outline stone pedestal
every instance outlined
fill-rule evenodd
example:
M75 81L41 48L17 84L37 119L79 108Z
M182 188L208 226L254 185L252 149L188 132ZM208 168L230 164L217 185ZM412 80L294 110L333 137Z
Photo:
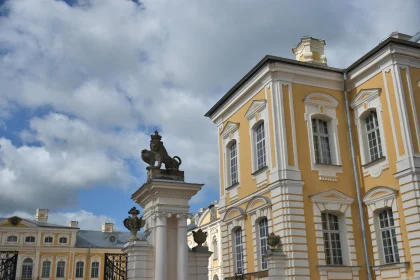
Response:
M127 280L153 280L153 247L146 242L148 241L128 241L124 246L123 252L127 255Z
M188 274L188 280L206 280L209 278L208 265L209 259L212 254L213 253L208 250L208 247L203 247L199 248L194 248L190 251L188 253L188 261L189 265Z
M268 267L269 280L281 280L286 279L286 265L287 257L282 250L268 250L265 256L265 260L267 261Z
M148 172L148 182L142 186L132 195L132 199L140 205L143 209L143 218L145 221L144 231L151 232L146 241L154 247L153 280L190 280L188 277L188 267L195 266L189 262L189 258L187 240L187 218L190 216L189 211L189 201L201 188L204 184L193 184L184 182L184 172L176 170L168 170L150 169ZM209 252L208 251L200 255L201 257L195 259L203 259L207 277L207 268Z

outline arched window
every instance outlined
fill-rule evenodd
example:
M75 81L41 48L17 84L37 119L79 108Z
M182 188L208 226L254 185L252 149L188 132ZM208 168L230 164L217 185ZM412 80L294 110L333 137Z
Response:
M68 243L67 242L67 237L60 237L59 239L59 243L64 244Z
M314 118L312 120L313 140L315 156L315 162L319 164L332 164L331 150L330 143L330 139L328 129L328 122L320 119Z
M47 236L49 237L45 237L44 239L44 243L53 243L53 237Z
M99 278L99 262L95 261L96 262L92 262L91 269L91 278Z
M47 260L42 263L42 270L41 277L44 278L48 278L50 277L51 265L51 261L50 261Z
M238 169L237 144L235 140L229 147L229 159L230 185L234 185L238 183Z
M84 262L80 261L79 260L76 264L76 276L74 277L79 278L83 278L84 270Z
M35 237L33 236L28 236L25 238L25 242L28 243L34 243L35 241Z
M31 258L27 258L23 261L22 268L22 279L32 279L33 264L33 260Z
M268 222L267 218L264 218L259 221L258 225L259 231L259 235L260 255L261 267L263 270L267 269L267 263L265 260L264 256L266 252L269 248L268 243Z
M367 116L365 119L365 129L367 145L368 145L369 157L370 161L373 161L382 157L383 156L381 138L378 121L378 119L376 111L371 111Z
M324 244L325 256L327 265L343 265L342 249L340 237L339 221L338 216L334 215L330 213L322 213L322 224Z
M258 170L265 167L266 165L266 152L265 137L265 133L264 122L262 122L256 127L255 132L255 142L256 148L255 146L256 156L256 170Z
M395 228L392 209L388 208L378 214L381 238L382 242L382 247L385 263L394 263L400 261L397 243Z
M219 278L217 274L215 276L214 274L213 280L219 280Z
M242 234L242 230L241 228L237 228L234 232L234 243L235 255L236 273L242 274L243 272L244 274L244 268L243 251Z
M57 263L56 278L64 278L65 272L65 261L58 261Z
M17 242L18 238L17 236L13 235L7 237L7 242L14 242L12 243Z
M213 241L213 259L218 259L218 245L216 237Z

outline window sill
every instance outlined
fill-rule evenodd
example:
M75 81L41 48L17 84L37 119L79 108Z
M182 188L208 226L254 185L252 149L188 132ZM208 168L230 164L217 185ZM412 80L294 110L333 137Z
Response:
M362 165L362 167L367 167L372 166L376 164L385 160L386 158L387 157L383 156L379 158L375 160L374 160Z
M337 265L317 265L318 270L323 271L356 271L360 270L361 266L355 266Z
M330 164L318 163L314 163L315 166L326 167L335 167L340 168L343 166L341 165Z
M251 174L252 176L257 175L263 172L264 171L268 170L268 166L265 166L257 170Z
M229 190L239 186L240 185L239 181L238 183L236 183L227 187L226 190Z
M399 268L408 268L409 262L402 262L398 263L393 263L385 264L377 266L372 266L372 268L374 271L383 270L387 270Z

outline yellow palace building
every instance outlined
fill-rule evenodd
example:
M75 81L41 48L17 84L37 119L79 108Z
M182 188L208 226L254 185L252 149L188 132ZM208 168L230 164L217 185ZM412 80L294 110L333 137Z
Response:
M281 237L281 246L287 257L285 273L288 279L420 279L420 44L409 35L394 33L368 53L345 69L329 67L324 52L325 41L305 36L293 50L296 60L267 55L212 107L206 115L216 124L219 136L218 141L220 156L220 197L219 204L223 275L226 280L238 274L250 279L268 279L268 268L264 255L268 249L267 237L272 231Z
M0 260L13 261L13 253L17 251L15 265L0 263L0 279L14 279L18 280L29 279L46 279L74 280L91 279L100 280L104 279L105 254L120 254L115 257L120 258L121 250L129 238L130 232L115 232L113 223L104 223L101 230L96 231L79 229L77 221L71 221L68 226L59 225L48 223L48 209L37 209L35 220L25 219L16 216L7 218L0 218ZM15 266L16 273L3 269L10 269Z

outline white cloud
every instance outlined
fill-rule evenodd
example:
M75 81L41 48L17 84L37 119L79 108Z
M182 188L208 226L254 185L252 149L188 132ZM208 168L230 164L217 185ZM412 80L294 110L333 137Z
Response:
M170 154L180 156L183 161L182 167L189 181L207 183L206 189L193 200L205 202L207 193L218 192L218 158L216 128L203 115L219 98L266 54L294 58L291 49L307 31L313 36L325 39L329 66L346 67L398 28L400 32L415 33L420 25L420 18L415 15L420 5L418 1L406 1L399 3L392 1L295 1L291 2L267 1L262 4L252 1L216 1L206 2L146 0L141 7L130 1L117 0L80 0L78 5L71 7L60 1L19 0L5 2L10 10L9 18L0 17L0 123L9 129L8 122L20 108L48 110L47 115L38 115L21 121L29 121L29 130L19 131L25 145L17 146L4 137L0 141L0 210L38 207L59 208L74 204L77 200L77 191L102 184L130 185L134 180L125 160L133 160L141 168L140 150L149 146L148 131L156 127L160 129L165 144ZM38 205L30 205L35 198ZM65 198L56 203L57 197Z

